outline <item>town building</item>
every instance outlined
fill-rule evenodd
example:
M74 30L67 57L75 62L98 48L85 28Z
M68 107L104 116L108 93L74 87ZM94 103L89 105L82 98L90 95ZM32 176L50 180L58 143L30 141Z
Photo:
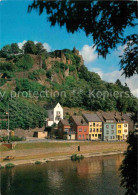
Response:
M64 119L62 120L60 120L58 124L58 135L60 139L75 140L75 132L71 131L70 125L68 121L69 120Z
M72 131L76 133L75 135L75 139L78 140L88 140L89 129L89 125L88 124L84 119L82 116L71 116L69 120L70 121L71 131Z
M54 103L56 104L51 104L46 106L46 107L48 114L48 118L46 120L46 126L49 127L47 126L52 126L54 124L58 124L61 119L63 119L63 109L60 104L61 103Z
M97 114L103 123L102 124L102 140L105 141L111 141L116 140L116 121L114 117L114 114L110 112L110 113L101 112L97 112Z
M128 135L128 123L122 115L123 114L115 113L114 115L115 119L117 122L117 133L116 133L118 141L119 140L126 140Z
M88 139L91 140L101 140L102 138L102 122L100 118L99 118L97 114L84 114L82 115L84 119L85 119L89 126L89 135Z

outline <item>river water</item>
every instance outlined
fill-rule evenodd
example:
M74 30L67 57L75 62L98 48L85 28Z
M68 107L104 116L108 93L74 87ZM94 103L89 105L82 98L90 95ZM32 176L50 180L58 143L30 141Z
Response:
M120 182L119 173L118 169L123 159L123 155L115 155L113 156L98 157L86 158L78 162L73 162L70 160L50 162L38 165L31 165L17 166L11 169L1 169L1 194L4 195L124 195L124 189L120 187Z

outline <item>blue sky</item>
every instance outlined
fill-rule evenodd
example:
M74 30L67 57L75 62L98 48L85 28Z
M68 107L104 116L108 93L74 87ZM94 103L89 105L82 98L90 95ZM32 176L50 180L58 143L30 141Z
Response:
M65 27L60 28L57 24L55 27L51 27L49 22L47 22L47 18L45 13L39 16L38 12L34 10L29 14L27 11L28 5L32 2L28 0L7 0L9 1L0 0L0 48L7 44L14 43L12 42L21 43L26 40L30 40L37 41L44 43L46 43L50 46L51 50L69 48L67 49L71 49L75 46L82 54L85 60L85 64L89 70L95 71L100 74L103 79L110 82L114 82L118 77L123 83L127 82L132 91L134 90L137 94L137 86L134 86L133 83L135 81L135 77L130 79L125 80L125 78L121 76L121 72L119 72L119 57L118 57L121 52L123 48L118 45L118 51L113 50L107 57L106 59L101 58L103 57L98 58L96 53L94 49L91 49L92 44L93 46L92 36L86 37L85 33L81 31L74 34L68 33ZM130 34L138 30L129 28L125 31L125 35Z

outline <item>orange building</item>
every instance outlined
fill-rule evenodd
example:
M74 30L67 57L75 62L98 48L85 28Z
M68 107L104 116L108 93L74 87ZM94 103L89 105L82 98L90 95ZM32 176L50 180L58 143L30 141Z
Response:
M89 126L87 122L86 124L86 122L82 116L71 116L70 119L71 130L76 132L75 139L78 140L87 140L88 138L89 130Z

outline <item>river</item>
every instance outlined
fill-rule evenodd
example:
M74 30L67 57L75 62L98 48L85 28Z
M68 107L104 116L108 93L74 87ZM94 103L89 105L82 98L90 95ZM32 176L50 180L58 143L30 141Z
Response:
M119 173L118 169L123 159L123 155L113 155L115 156L110 156L87 158L84 159L79 162L73 162L70 160L58 161L52 162L48 162L43 164L35 165L24 165L17 166L11 169L1 169L1 194L4 195L124 195L124 189L120 187L120 180Z

